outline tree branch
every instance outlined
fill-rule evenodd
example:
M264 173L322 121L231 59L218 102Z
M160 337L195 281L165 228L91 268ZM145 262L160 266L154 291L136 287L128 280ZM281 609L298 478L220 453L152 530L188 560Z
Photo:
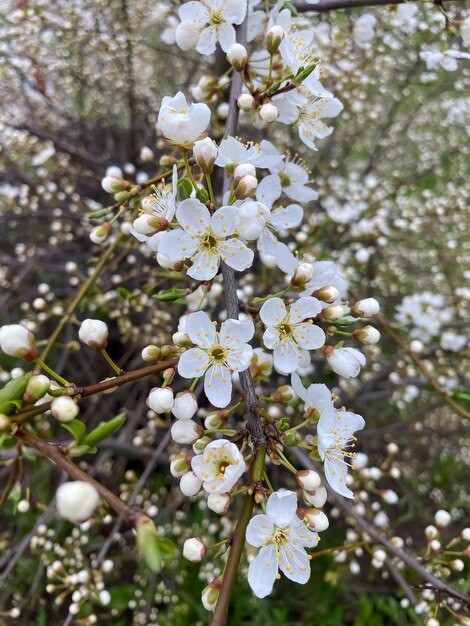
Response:
M293 3L298 12L313 12L322 13L340 9L350 9L371 6L383 6L400 4L408 2L408 0L319 0L318 4L297 3ZM426 0L431 3L434 3L434 0ZM452 2L457 0L448 0Z

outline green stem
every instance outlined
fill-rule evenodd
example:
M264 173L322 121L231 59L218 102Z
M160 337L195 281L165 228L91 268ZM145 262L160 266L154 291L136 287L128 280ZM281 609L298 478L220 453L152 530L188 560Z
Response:
M38 357L35 359L35 363L62 385L65 386L69 386L70 384L68 381L58 374L45 363Z
M106 350L107 349L103 349L102 351L101 349L101 353L107 362L111 367L118 375L122 374L122 370L121 369L113 360L109 355Z
M297 469L293 466L279 449L276 449L276 452L281 460L281 463L288 469L293 473L295 474L297 473Z
M267 474L266 470L264 470L263 473L263 479L266 483L271 491L272 492L274 492L273 486L272 485Z
M187 154L185 151L182 155L185 166L186 171L189 177L194 188L197 189L197 185L193 177Z
M206 174L205 176L209 193L211 204L215 206L215 198L211 179L210 174Z

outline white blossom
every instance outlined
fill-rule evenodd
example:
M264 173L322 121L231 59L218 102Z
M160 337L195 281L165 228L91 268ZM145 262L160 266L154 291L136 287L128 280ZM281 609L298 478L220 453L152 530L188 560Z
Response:
M10 356L32 360L38 355L38 349L36 348L34 334L24 326L19 324L5 325L0 327L0 348L2 352Z
M205 375L204 386L206 395L214 406L222 408L229 404L232 390L231 373L243 371L249 367L253 353L251 346L247 342L253 337L254 327L252 322L229 319L222 323L219 333L215 328L208 315L201 311L191 314L187 319L186 330L191 340L197 347L189 349L182 354L179 360L178 369L179 374L185 378L195 378Z
M337 374L346 378L350 378L358 376L361 366L366 365L366 359L362 352L354 348L348 347L333 348L332 346L327 346L324 351L326 357L329 365Z
M185 540L183 547L183 557L192 562L200 562L206 553L206 549L202 540L198 537L193 537Z
M79 413L79 408L76 402L69 396L60 396L53 399L51 405L50 409L53 416L61 422L65 422L64 423L73 421Z
M281 190L291 199L298 202L309 202L318 198L318 193L314 190L306 186L309 181L309 174L306 169L294 161L286 157L284 161L275 166L269 167L270 175L264 178L276 186L280 186ZM264 152L268 154L280 154L273 144L266 140L261 140L261 146Z
M65 519L78 523L81 523L89 519L93 514L99 503L99 495L95 488L87 482L79 481L62 483L59 487L56 494L56 504L59 515Z
M203 454L197 455L192 459L191 464L194 474L203 482L203 487L205 491L211 494L224 494L229 492L246 470L246 465L242 455L236 445L224 439L218 439L208 444L205 448Z
M79 331L79 339L85 344L98 350L106 349L108 336L108 328L106 323L101 320L91 319L86 319L81 324Z
M221 142L219 149L219 153L215 164L221 167L232 167L233 169L240 164L251 164L256 167L261 168L268 168L280 164L285 155L280 154L274 155L265 153L260 145L252 143L245 145L233 137L228 137Z
M251 545L260 549L256 557L251 561L248 572L248 581L255 595L260 598L265 597L271 593L275 581L278 577L279 569L289 579L304 585L310 578L310 561L305 548L315 547L318 542L318 534L311 531L297 515L297 497L295 493L287 490L275 492L269 497L266 506L266 514L255 515L249 522L246 533L247 542Z
M188 104L186 98L182 92L178 92L174 97L165 96L162 101L157 122L157 128L161 131L165 138L178 145L178 146L191 147L198 138L202 135L209 125L211 114L209 107L205 103Z

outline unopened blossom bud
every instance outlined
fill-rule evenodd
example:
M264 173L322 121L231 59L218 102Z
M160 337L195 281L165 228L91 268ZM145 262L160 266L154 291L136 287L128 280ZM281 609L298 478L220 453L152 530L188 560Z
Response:
M332 321L336 321L342 318L345 312L342 306L338 304L333 304L321 310L321 317L326 320Z
M102 187L107 193L114 194L118 192L129 190L131 184L127 181L121 178L113 176L106 176L102 179L101 184Z
M57 419L62 422L70 422L74 420L78 414L79 408L75 401L69 396L60 396L55 398L54 398L51 404L51 412L53 416Z
M173 415L178 419L183 420L188 420L192 418L198 409L198 405L197 400L195 394L191 391L184 391L176 396L172 410Z
M89 237L92 243L99 244L103 243L107 239L112 227L110 223L104 223L92 229L90 233Z
M193 344L190 339L187 333L183 331L176 331L172 336L172 340L175 345L181 347L191 347Z
M445 528L452 520L452 518L450 514L446 511L441 509L436 512L435 516L435 520L436 524L439 529Z
M246 175L240 179L234 191L234 194L237 199L242 200L254 194L256 190L258 183L257 178L250 175Z
M170 155L162 155L159 160L159 165L166 168L171 167L177 163L177 159L174 157Z
M142 351L141 355L143 360L147 362L154 362L159 360L160 356L160 350L159 346L153 345L147 345Z
M155 157L153 152L150 147L146 146L143 146L140 151L139 155L139 159L143 162L148 162L152 161Z
M204 419L204 425L207 430L213 430L219 428L225 424L229 417L224 410L220 410L215 413L211 414Z
M209 494L207 501L207 505L209 509L218 514L224 514L228 509L230 505L231 501L231 497L228 493L222 494L212 493L214 494Z
M35 339L33 333L24 326L17 324L5 325L0 327L0 348L2 352L10 356L19 358L23 358L28 361L34 360L38 356L39 352L35 344Z
M202 592L201 599L203 605L206 610L210 611L214 611L218 600L220 591L221 584L220 579L216 578L207 586L206 586Z
M169 258L159 252L158 252L156 257L158 265L166 269L174 269L178 271L183 267L184 263L183 261L170 261Z
M101 320L93 319L86 319L81 324L78 334L81 341L88 346L100 351L105 349L107 345L108 335L109 331L106 323Z
M193 149L193 153L196 163L204 174L209 175L213 170L218 153L218 148L210 138L206 136L206 138L195 142Z
M172 409L174 404L174 398L172 389L168 387L162 388L158 388L156 387L151 390L147 399L147 406L158 414L162 414Z
M43 375L36 375L31 378L28 382L26 389L23 396L23 400L28 403L33 403L40 399L46 394L50 387L51 382L47 376Z
M318 488L321 484L321 480L319 474L314 470L299 470L295 475L297 482L302 489L306 491L313 491Z
M350 314L354 317L370 317L378 313L380 309L380 306L377 300L373 298L366 298L368 299L361 300L355 303L353 307L352 306L350 310Z
M449 567L454 571L460 572L464 570L465 565L463 561L460 559L455 559L448 563Z
M470 528L466 528L464 529L463 529L460 535L461 539L464 541L470 542Z
M240 109L244 111L248 111L252 110L255 106L255 101L252 95L248 93L243 93L238 97L237 102L237 104Z
M310 263L301 263L296 269L293 276L291 280L291 285L297 286L304 285L310 281L313 275L313 265Z
M313 491L307 492L303 490L303 497L306 502L310 504L316 508L321 508L325 504L327 497L327 492L325 487L321 486Z
M325 530L329 527L329 521L327 517L324 512L320 510L315 508L309 509L299 509L298 513L299 517L305 521L309 527L317 532L321 532Z
M202 481L196 476L194 472L190 471L182 476L180 482L180 489L183 494L188 497L195 496L200 490L202 486Z
M427 619L425 623L426 626L440 626L440 622L434 618L432 617L431 617Z
M80 481L75 481L62 484L58 489L56 495L56 504L58 512L62 518L78 523L81 523L89 519L93 514L99 503L99 495L97 491L93 486L86 482Z
M204 430L202 427L191 420L178 420L171 426L171 438L177 443L190 445L203 436Z
M313 296L322 301L328 303L332 303L336 301L339 297L339 292L337 288L332 285L329 285L317 290L313 291L312 296Z
M271 102L267 102L260 107L259 113L262 120L268 123L274 122L279 116L279 111L275 104Z
M170 472L172 476L176 478L180 478L190 470L190 459L192 458L182 454L180 455L175 455L172 459L170 463Z
M5 432L9 430L11 424L10 419L6 414L0 413L0 433Z
M176 372L177 371L173 368L172 367L165 369L162 374L162 377L166 384L170 384L173 379Z
M285 36L285 32L283 28L278 25L274 25L267 31L265 41L265 45L267 50L271 55L276 53L278 51L279 47Z
M255 166L249 163L242 163L235 168L233 174L236 185L242 178L248 175L256 178L256 170Z
M242 44L236 43L230 46L227 52L226 57L228 62L233 66L236 71L242 71L247 63L248 55L246 48Z
M158 232L166 231L168 229L169 223L166 218L152 215L147 213L144 213L136 218L133 223L133 227L136 232L143 235L150 236ZM141 204L145 211L145 198Z
M192 537L194 538L189 538L184 542L183 551L183 556L188 560L195 563L200 562L206 553L206 549L202 541L199 537Z
M439 531L436 527L432 525L428 525L425 529L424 532L426 537L428 541L430 541L434 539L439 535Z
M195 441L192 446L195 454L202 454L204 451L206 447L212 440L211 438L207 436L203 436Z
M275 390L271 395L275 402L282 403L287 403L295 398L295 393L292 387L288 385L284 385Z
M399 499L397 494L393 490L389 489L379 492L384 501L388 504L393 505L398 503Z
M374 327L369 325L360 329L356 329L352 334L353 338L357 340L366 345L372 345L377 343L380 339L380 332Z
M439 551L441 548L441 543L439 540L435 539L433 539L429 544L430 549L435 552Z
M200 34L200 30L188 22L180 22L175 31L175 39L176 43L180 49L184 51L188 51L195 48L198 42Z

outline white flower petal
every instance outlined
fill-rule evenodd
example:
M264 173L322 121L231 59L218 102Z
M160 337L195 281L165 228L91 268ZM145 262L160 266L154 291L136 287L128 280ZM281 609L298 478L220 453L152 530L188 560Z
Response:
M195 253L197 242L192 239L190 234L186 233L180 229L175 229L161 234L158 246L158 251L170 260L171 263L190 257Z
M272 520L266 515L262 514L258 514L251 519L247 527L246 534L246 539L249 544L254 547L261 547L266 540L274 533L274 525Z
M243 343L250 341L253 337L254 333L254 323L250 320L245 320L241 321L239 320L229 319L221 324L220 335L220 343L225 346L238 347Z
M252 266L254 257L253 251L246 246L240 239L233 238L221 243L219 247L222 258L227 265L238 271L242 271Z
M275 492L267 499L266 512L270 520L278 527L283 528L291 523L291 522L296 515L297 505L297 497L296 493L286 490Z
M234 206L226 206L218 209L213 215L211 219L211 226L213 233L219 237L226 237L231 235L236 231L238 224L238 209Z
M286 340L274 347L273 356L274 367L282 373L288 374L297 370L300 366L304 365L305 360L298 347L293 341Z
M204 381L204 388L206 396L215 407L222 408L226 407L231 402L232 389L232 385L230 373L226 367L218 365L213 365L207 370Z
M217 342L216 329L209 316L203 310L198 312L192 313L187 317L185 330L193 343L199 346L207 348Z
M179 223L185 231L193 235L201 235L208 231L211 218L210 213L206 206L196 199L189 198L181 202L176 211L176 217Z
M308 318L312 318L319 314L322 310L322 306L319 300L313 297L307 296L300 298L293 304L289 307L289 316L292 323L296 324Z
M283 301L281 298L275 297L276 298L271 298L266 302L262 305L260 312L260 317L263 322L266 326L276 326L281 323L286 316L287 315L287 311Z
M278 230L283 230L296 227L300 224L303 218L303 209L297 204L293 204L275 209L272 213L270 221L271 225Z
M299 346L304 349L311 350L317 349L323 346L326 340L326 337L324 331L316 325L307 323L296 324L294 336Z
M248 573L248 582L254 594L259 598L263 598L269 595L272 591L278 570L275 545L272 545L261 548L257 556L250 562Z
M284 575L291 580L300 584L304 584L310 579L310 563L307 554L303 548L294 544L290 541L288 547L281 546L280 550L281 554L280 561L280 568Z
M337 493L347 498L354 498L354 493L346 486L346 480L348 469L346 462L338 460L331 461L327 458L325 458L324 466L326 479L333 490Z
M192 257L193 265L187 270L187 275L197 280L204 281L210 280L216 276L219 267L220 259L218 253L212 253L209 249L205 248L197 253Z
M186 351L181 355L178 364L178 373L185 378L192 378L201 377L206 370L209 364L209 359L206 353L199 348L194 348Z

